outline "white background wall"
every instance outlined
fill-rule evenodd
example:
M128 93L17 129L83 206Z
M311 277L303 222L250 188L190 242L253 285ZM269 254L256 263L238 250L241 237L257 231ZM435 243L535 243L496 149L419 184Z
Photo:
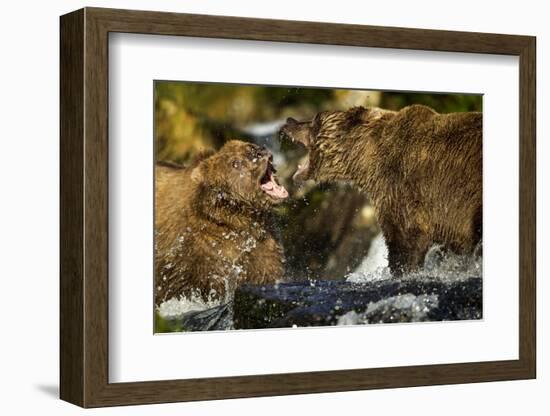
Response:
M543 222L542 211L550 209L547 193L543 194L543 184L549 175L543 164L550 161L550 146L544 142L543 118L550 93L545 62L550 55L550 29L544 2L535 0L486 2L463 0L452 2L394 0L390 2L364 2L341 0L334 2L302 2L282 0L267 2L236 0L222 2L211 0L177 1L159 0L91 1L87 2L63 0L33 2L21 0L17 2L3 2L0 17L1 42L0 81L0 181L3 198L0 204L0 270L2 341L0 345L0 408L3 414L24 414L34 412L59 415L80 413L80 409L58 400L58 165L59 15L84 6L96 6L287 19L536 35L538 44L538 215L538 311L539 355L537 380L345 393L310 395L92 410L87 414L243 414L277 415L304 412L320 415L355 413L365 414L456 415L487 413L502 415L544 415L549 411L550 365L544 351L549 332L543 332L545 307L542 302L550 298L549 286L543 280L543 246L550 234L548 222ZM338 347L356 351L360 345Z

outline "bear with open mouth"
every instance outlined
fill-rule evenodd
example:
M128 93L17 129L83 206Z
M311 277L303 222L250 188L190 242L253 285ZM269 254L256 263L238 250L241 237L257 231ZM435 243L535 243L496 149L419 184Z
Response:
M428 249L434 244L439 244L456 253L474 253L480 245L482 234L482 113L476 112L441 114L424 105L411 105L399 111L392 111L379 108L354 107L346 111L327 111L319 113L312 119L302 122L289 118L280 131L280 135L306 147L308 153L293 176L295 182L310 179L320 182L349 181L366 193L375 209L378 221L388 248L388 262L392 273L397 274L420 268Z
M271 216L271 208L288 197L287 190L277 182L272 154L263 147L237 140L228 141L217 153L212 151L200 154L189 168L169 163L158 163L155 169L156 178L155 201L155 301L157 305L173 297L198 296L204 300L228 300L238 285L245 283L263 284L274 283L282 279L284 274L284 261L283 250L277 240Z

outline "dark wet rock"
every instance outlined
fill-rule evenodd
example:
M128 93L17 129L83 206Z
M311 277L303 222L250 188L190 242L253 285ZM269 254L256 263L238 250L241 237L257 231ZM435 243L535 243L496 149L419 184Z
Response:
M443 280L431 278L420 278L392 279L358 283L342 281L311 281L260 286L244 285L237 289L234 300L233 323L235 329L271 328L297 326L318 326L344 324L407 322L482 319L482 278L473 277L459 280Z
M165 318L165 319L169 325L178 327L185 331L208 331L232 329L233 324L232 319L233 310L231 302L204 310L191 311L175 317Z

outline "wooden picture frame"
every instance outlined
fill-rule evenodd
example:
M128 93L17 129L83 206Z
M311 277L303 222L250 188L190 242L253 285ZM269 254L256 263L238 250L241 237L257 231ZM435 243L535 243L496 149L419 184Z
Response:
M535 141L536 115L535 62L536 44L535 37L291 21L91 8L86 8L62 16L60 21L61 107L61 152L60 185L61 189L60 296L60 395L63 400L85 407L92 407L343 391L536 378L536 281L535 274L536 230ZM519 111L520 117L519 240L519 359L515 360L348 370L124 383L110 383L108 377L108 111L108 35L114 32L321 44L509 55L519 56L520 76Z

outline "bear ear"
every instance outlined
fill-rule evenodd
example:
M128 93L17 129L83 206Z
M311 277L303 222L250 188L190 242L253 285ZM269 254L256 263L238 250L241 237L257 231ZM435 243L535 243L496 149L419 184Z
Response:
M349 126L353 126L364 122L368 113L368 110L363 107L359 106L358 107L354 107L348 110L347 115L347 122Z
M191 180L196 183L202 182L204 178L204 174L205 164L208 159L216 153L216 151L212 149L208 149L200 152L193 158L193 161L190 167L192 169L191 174Z
M197 184L202 182L204 177L203 174L202 164L199 164L193 168L191 172L191 180Z
M212 149L205 149L207 150L202 150L195 155L192 161L191 166L196 166L201 162L207 159L216 153L216 151Z

